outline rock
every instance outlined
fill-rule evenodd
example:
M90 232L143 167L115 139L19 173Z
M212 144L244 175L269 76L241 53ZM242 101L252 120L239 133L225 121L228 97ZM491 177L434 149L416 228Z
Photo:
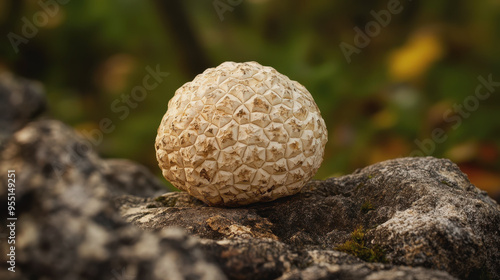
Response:
M128 194L140 197L153 197L158 196L165 192L166 186L159 181L146 167L129 160L121 159L108 159L106 160L102 160L101 171L108 184L108 188L113 194L115 196Z
M272 239L252 239L236 238L216 241L209 239L202 239L203 248L206 253L216 259L225 274L231 279L364 279L455 279L446 272L429 269L400 266L395 266L388 264L380 264L366 263L355 257L345 253L332 250L303 250L297 251L297 248Z
M214 262L206 258L197 239L187 235L181 229L169 228L153 233L142 231L124 221L114 206L113 197L131 190L130 183L138 188L130 192L136 195L153 194L162 187L145 168L129 161L108 161L100 159L72 129L57 121L34 121L14 134L1 154L0 166L2 170L0 196L1 205L7 205L6 170L15 170L15 212L16 220L15 267L17 279L180 279L225 279L225 276ZM12 276L4 263L0 275L1 280ZM7 252L8 242L0 242L1 252ZM0 211L1 220L6 221L6 211Z
M19 195L31 188L43 188L48 186L53 187L64 182L72 182L76 184L85 184L92 180L99 180L99 184L94 184L92 188L97 189L100 196L117 196L125 194L131 194L146 197L164 192L166 188L143 166L126 160L103 160L93 151L90 143L81 138L70 128L58 121L48 120L44 120L31 123L15 134L5 148L2 154L3 165L7 168L19 171L17 177L21 185L28 186L17 191ZM1 189L0 194L2 194L7 190Z
M39 83L21 78L14 77L11 73L4 72L0 74L0 148L4 145L6 140L11 136L13 132L21 128L27 123L43 112L46 107L43 86Z
M354 279L377 280L441 280L456 279L444 271L440 271L422 268L397 267L395 268L389 269L383 265L375 264L340 265L335 265L324 264L320 265L314 265L302 270L297 270L285 274L277 280L303 280L326 279Z
M404 158L382 162L357 171L353 174L323 181L311 181L300 194L272 202L253 205L241 208L218 208L208 207L185 193L168 193L154 199L140 199L128 196L117 198L123 216L141 228L149 231L177 225L198 237L236 246L244 240L248 242L271 242L282 257L278 258L272 253L267 253L272 271L266 274L260 279L268 279L284 273L288 279L314 279L311 275L346 275L369 279L392 273L410 278L441 277L443 270L459 278L472 278L482 276L499 279L500 272L500 206L484 192L473 186L457 166L448 160L429 157L425 158ZM362 243L368 252L381 248L390 264L395 266L369 268L370 273L348 274L344 263L334 263L339 266L332 267L332 262L326 262L327 266L305 269L308 262L302 257L315 250L332 253L351 238L351 233L361 226L365 228ZM221 254L212 248L206 252L220 262L227 275L237 279L247 271L255 271L254 267L263 267L262 256L253 258L252 246L243 246L237 255L243 265L225 266L228 261L221 261ZM297 257L282 253L285 249L291 252L299 252ZM406 266L436 269L431 271Z

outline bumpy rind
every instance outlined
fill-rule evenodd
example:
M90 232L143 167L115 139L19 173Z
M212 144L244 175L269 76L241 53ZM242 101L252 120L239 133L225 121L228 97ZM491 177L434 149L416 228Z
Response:
M269 201L299 192L306 182L312 178L321 164L327 139L327 130L318 108L311 95L304 86L279 73L275 69L252 62L241 63L225 62L215 68L208 69L178 89L168 104L168 109L161 122L156 139L156 155L164 177L176 187L213 206L237 206L263 201Z

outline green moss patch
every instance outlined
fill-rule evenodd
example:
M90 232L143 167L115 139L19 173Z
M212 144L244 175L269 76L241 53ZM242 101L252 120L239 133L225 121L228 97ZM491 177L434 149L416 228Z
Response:
M385 256L385 252L383 250L379 245L375 245L371 248L367 247L365 243L365 233L364 227L360 226L351 233L351 239L336 247L335 250L341 251L355 256L365 261L370 262L374 262L387 263L387 260Z

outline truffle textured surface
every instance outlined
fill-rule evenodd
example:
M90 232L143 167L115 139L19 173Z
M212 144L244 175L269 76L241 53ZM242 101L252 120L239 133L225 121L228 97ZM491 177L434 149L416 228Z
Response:
M321 164L327 139L327 130L318 108L311 95L304 86L279 73L275 69L252 62L241 63L225 62L217 67L208 69L178 89L168 104L168 109L161 122L156 140L156 155L164 177L175 186L210 205L238 206L263 201L269 201L299 192L306 182L312 178Z

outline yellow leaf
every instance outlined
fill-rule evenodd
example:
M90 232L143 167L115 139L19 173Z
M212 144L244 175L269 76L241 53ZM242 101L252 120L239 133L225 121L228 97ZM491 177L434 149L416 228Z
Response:
M441 57L443 53L443 49L442 44L436 34L425 32L427 33L418 33L412 36L405 45L391 53L389 59L389 67L390 75L393 79L401 81L402 80L410 80L419 77L428 70L432 63Z

